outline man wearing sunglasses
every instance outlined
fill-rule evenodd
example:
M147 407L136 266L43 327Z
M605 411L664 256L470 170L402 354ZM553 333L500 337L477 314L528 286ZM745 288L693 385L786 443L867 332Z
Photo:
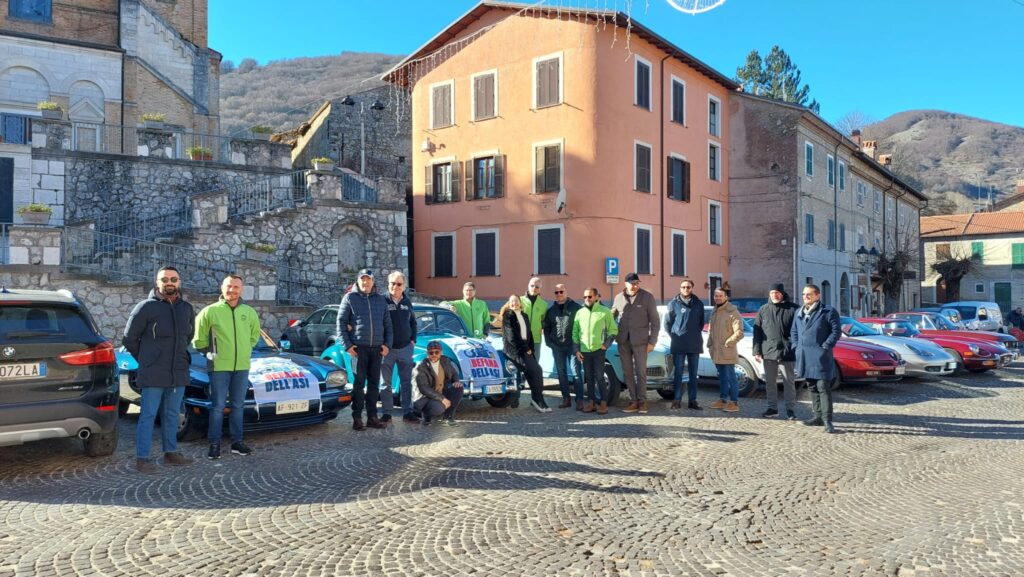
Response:
M556 284L554 290L555 300L549 307L544 317L542 325L545 342L552 352L563 401L558 408L568 408L572 406L572 391L576 393L576 410L582 410L584 406L584 398L581 361L573 353L573 322L580 305L567 296L565 284ZM570 379L568 366L572 362L572 388L570 388Z
M418 421L413 413L412 402L412 370L414 365L413 354L417 331L417 323L412 304L405 291L406 277L401 271L393 271L388 277L388 291L385 298L392 323L393 346L381 362L381 372L383 384L381 391L381 400L383 415L382 419L385 423L390 421L394 403L392 387L393 372L396 365L399 379L401 407L404 411L403 421L414 422Z
M428 343L426 348L427 356L414 369L414 379L416 386L414 393L415 397L413 405L423 416L423 425L430 425L433 419L440 417L442 425L456 425L455 412L463 397L463 386L459 379L458 369L450 359L442 354L441 341L433 340Z
M194 461L178 452L175 426L189 379L190 356L188 346L193 334L194 308L180 295L181 278L176 268L168 266L157 271L154 289L150 291L149 297L136 305L130 314L124 331L123 344L138 362L137 381L141 390L141 410L136 429L136 469L143 473L155 473L159 468L149 460L155 419L159 412L162 421L161 434L165 465L187 465Z

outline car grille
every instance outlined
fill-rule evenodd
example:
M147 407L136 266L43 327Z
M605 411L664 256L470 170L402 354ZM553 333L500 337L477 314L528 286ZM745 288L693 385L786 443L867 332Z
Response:
M646 371L647 377L665 377L665 371L664 367L648 367Z
M937 373L943 370L943 366L926 366L925 368L926 372L935 373Z

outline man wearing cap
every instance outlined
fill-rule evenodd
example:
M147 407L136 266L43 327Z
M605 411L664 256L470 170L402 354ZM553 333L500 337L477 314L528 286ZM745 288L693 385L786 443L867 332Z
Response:
M379 393L382 358L387 355L392 346L393 332L392 320L385 298L374 290L374 275L368 268L359 271L355 289L345 294L340 304L335 333L351 358L354 376L352 409L353 419L353 430L364 431L367 425L372 428L385 428L386 424L377 418L377 404ZM365 425L361 417L365 404L367 419Z
M782 371L785 406L788 420L796 420L795 409L794 363L795 355L790 339L793 322L798 306L789 300L782 284L774 284L768 292L769 302L761 306L754 321L753 334L753 352L756 360L763 362L768 405L763 417L772 418L778 416L778 392L777 381L778 371Z
M477 338L486 338L490 321L490 314L486 303L482 300L475 298L476 290L474 282L466 282L463 286L463 300L447 301L442 304L457 314L465 325L470 337Z
M426 348L427 356L416 366L414 373L415 389L413 406L423 415L423 425L429 425L433 419L440 417L442 425L455 425L455 412L463 396L463 386L459 379L458 369L450 359L442 354L441 341L433 340L428 343Z
M617 344L625 379L632 401L623 411L629 413L647 414L646 396L647 388L647 356L654 348L659 336L660 322L656 301L651 293L641 288L639 275L634 272L625 276L625 289L615 297L612 309L612 313L618 324Z

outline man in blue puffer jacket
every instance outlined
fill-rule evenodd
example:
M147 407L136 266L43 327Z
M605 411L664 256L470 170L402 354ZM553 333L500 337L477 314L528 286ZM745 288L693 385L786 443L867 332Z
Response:
M336 334L351 358L354 376L352 409L354 430L361 431L368 426L372 428L385 428L386 424L378 420L376 407L378 399L382 358L387 355L393 343L392 321L385 298L374 290L374 275L368 268L359 271L355 289L344 296L341 302L337 319ZM366 408L367 420L365 426L362 417L364 403Z

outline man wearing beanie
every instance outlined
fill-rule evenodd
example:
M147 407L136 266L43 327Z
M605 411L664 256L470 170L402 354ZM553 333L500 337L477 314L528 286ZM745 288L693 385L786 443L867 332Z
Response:
M770 301L759 309L754 323L753 334L753 351L755 358L763 363L768 403L768 407L763 416L767 418L774 418L779 414L777 378L780 368L782 372L787 419L796 421L795 406L794 365L795 353L791 344L790 337L794 317L799 307L789 300L782 284L771 285L768 295Z

